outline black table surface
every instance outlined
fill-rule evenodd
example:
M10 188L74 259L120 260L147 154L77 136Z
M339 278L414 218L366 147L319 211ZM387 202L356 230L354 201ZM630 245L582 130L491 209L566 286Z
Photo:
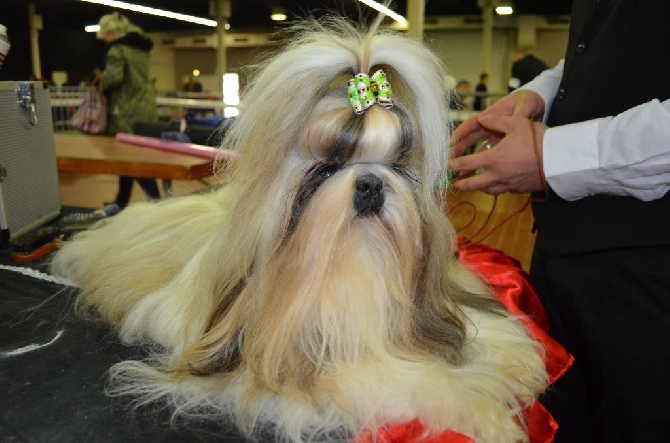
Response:
M169 425L169 412L155 408L131 412L128 398L109 398L104 392L109 367L119 361L144 357L142 349L124 345L105 327L76 317L73 313L72 302L76 289L50 279L46 272L48 257L37 262L16 263L11 260L10 251L4 247L0 252L0 442L240 442L245 441L229 424L188 422Z

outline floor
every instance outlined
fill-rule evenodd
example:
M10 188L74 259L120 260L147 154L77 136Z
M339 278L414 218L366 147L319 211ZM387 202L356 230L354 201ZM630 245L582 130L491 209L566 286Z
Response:
M61 205L97 208L103 206L104 202L114 201L118 187L118 176L99 174L83 174L59 172L60 194ZM209 179L202 182L190 180L172 180L172 195L177 196L184 195L204 189L213 179ZM138 184L134 183L131 202L138 202L147 200ZM159 179L159 186L162 190L162 184Z
M447 197L448 204L447 212L459 235L465 237L475 243L483 244L500 250L517 260L525 271L529 271L533 248L536 234L532 232L533 217L528 194L517 194L505 193L496 197L480 192L466 192L450 191Z
M523 206L529 197L525 195L502 194L496 198L480 192L464 192L450 191L448 195L448 213L459 235L467 237L471 241L487 245L500 250L519 261L524 270L528 271L535 237L531 231L533 219L530 207ZM105 202L113 201L117 191L117 177L108 175L60 173L60 197L62 205L98 208ZM203 189L208 182L173 180L172 196L184 195ZM133 187L131 202L146 200L138 184Z

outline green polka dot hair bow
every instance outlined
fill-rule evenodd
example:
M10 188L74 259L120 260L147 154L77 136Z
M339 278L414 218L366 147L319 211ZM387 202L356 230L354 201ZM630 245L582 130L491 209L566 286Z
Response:
M378 69L371 77L364 73L360 73L348 81L348 95L351 106L356 114L361 114L366 111L369 107L376 103L388 109L393 106L392 99L392 88L386 77L384 70Z

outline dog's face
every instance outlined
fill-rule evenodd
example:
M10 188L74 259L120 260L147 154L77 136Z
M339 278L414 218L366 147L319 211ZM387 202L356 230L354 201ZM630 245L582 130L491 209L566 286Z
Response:
M459 317L438 290L446 280L447 243L451 237L451 227L435 202L426 198L421 176L424 153L414 130L416 122L401 104L389 109L374 105L362 114L356 114L349 105L344 81L340 88L320 99L301 134L268 178L268 185L250 188L249 200L267 203L255 206L253 220L262 220L252 265L238 286L242 288L231 305L219 308L211 322L212 348L204 352L206 359L187 363L203 374L243 363L219 360L221 355L236 356L240 350L220 350L221 343L241 344L247 363L256 368L272 368L262 375L262 383L277 386L306 383L327 367L360 361L366 355L401 353L409 349L438 347L442 358L457 358L464 330ZM252 174L259 166L242 158L238 174ZM436 304L441 305L439 316L421 314L423 310L435 309ZM249 226L249 220L236 218L232 221ZM292 373L291 380L286 380L286 371ZM240 199L245 208L248 200Z
M346 226L350 228L357 224L381 223L392 237L400 234L403 215L406 221L416 218L420 199L417 158L412 158L418 148L408 132L404 132L401 120L408 118L400 109L387 110L374 105L363 115L356 114L346 107L328 111L318 115L310 121L304 135L297 145L295 155L298 161L286 163L289 169L296 168L291 174L295 179L295 194L288 197L293 199L290 209L289 236L297 229L303 217L329 213L333 207L338 215L334 220L346 221ZM325 101L342 100L339 96L335 98L328 97ZM321 224L331 224L322 219Z

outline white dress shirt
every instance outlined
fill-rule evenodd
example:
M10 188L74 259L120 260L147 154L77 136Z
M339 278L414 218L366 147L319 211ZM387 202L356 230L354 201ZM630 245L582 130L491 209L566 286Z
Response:
M670 190L670 100L660 101L655 99L617 115L551 128L546 131L543 140L543 165L548 185L563 199L573 201L590 195L601 194L631 196L646 201L660 198ZM517 90L532 90L539 94L545 102L545 122L563 73L564 59L553 68L545 71L533 80ZM611 93L626 93L622 84L622 90Z

